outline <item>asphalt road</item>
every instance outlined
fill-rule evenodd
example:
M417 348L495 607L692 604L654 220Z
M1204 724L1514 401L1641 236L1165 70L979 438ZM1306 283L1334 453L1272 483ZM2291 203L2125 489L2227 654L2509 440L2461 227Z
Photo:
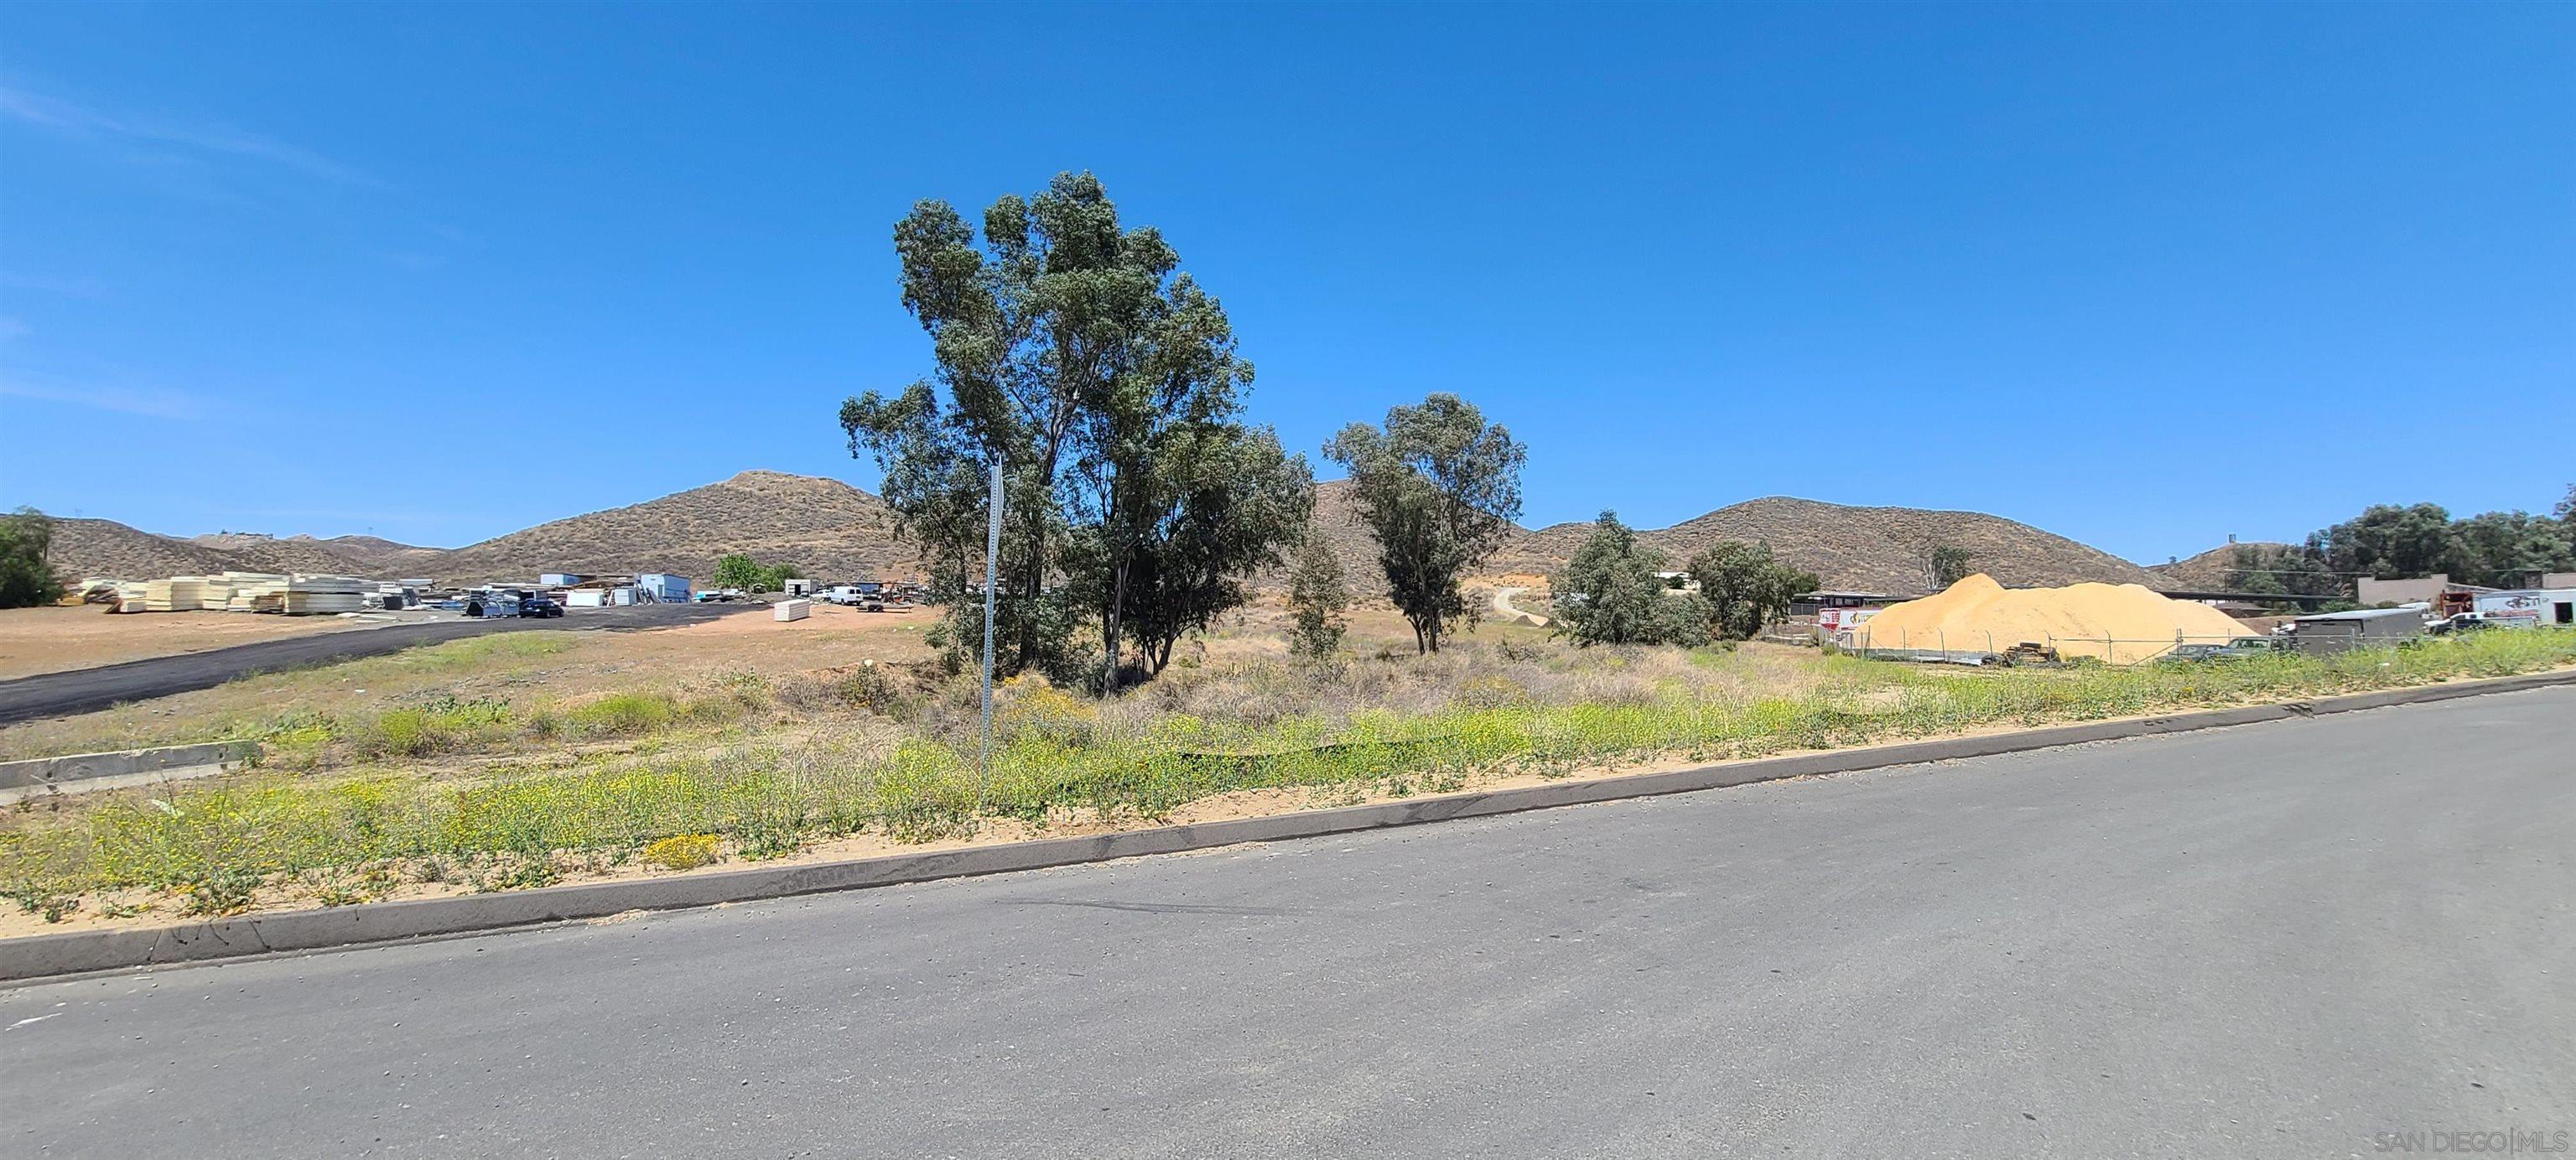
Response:
M1503 1157L2379 1155L2381 1133L2576 1129L2576 690L2560 689L1177 857L641 917L633 920L0 990L0 1150L11 1156Z
M743 604L656 604L574 611L555 619L449 619L262 641L217 649L0 681L0 725L107 708L115 704L207 688L256 673L336 662L499 631L636 629L692 623L746 610Z

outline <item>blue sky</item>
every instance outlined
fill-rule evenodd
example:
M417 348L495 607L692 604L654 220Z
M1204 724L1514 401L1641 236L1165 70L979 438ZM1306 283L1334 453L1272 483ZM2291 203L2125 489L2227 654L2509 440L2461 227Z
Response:
M0 499L163 531L362 532L449 546L766 467L874 483L832 422L842 396L925 374L929 344L898 304L889 227L919 197L975 209L1067 168L1097 171L1131 223L1159 225L1229 310L1259 374L1252 412L1309 453L1336 427L1438 389L1469 396L1528 442L1527 523L1588 518L1604 505L1653 527L1760 494L1996 511L2150 562L2239 536L2289 539L2374 501L2546 509L2576 475L2576 6L1436 7L13 5L0 41Z

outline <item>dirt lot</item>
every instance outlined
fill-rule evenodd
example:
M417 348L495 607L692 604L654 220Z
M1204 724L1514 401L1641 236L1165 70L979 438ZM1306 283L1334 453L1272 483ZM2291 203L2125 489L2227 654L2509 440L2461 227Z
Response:
M681 627L625 632L511 633L544 642L502 642L491 659L456 665L439 663L435 650L417 650L314 668L252 676L217 686L91 712L0 727L0 759L47 753L92 751L187 741L222 735L228 722L273 717L298 707L343 712L375 710L443 698L576 699L596 693L638 689L679 689L743 671L774 679L872 661L901 664L930 656L922 634L937 618L932 610L868 613L818 604L812 618L775 623L766 607L748 607L717 620ZM97 620L173 620L226 614L149 614ZM227 619L295 623L287 618L243 615Z
M288 616L203 612L112 615L95 605L0 609L0 679L85 668L151 657L199 652L257 641L368 628L386 622L381 618L345 618L334 616Z

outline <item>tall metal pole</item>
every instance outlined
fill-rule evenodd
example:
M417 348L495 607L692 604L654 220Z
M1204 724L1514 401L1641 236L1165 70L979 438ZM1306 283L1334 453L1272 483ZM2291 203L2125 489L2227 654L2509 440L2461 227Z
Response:
M984 642L982 662L981 723L981 755L977 769L977 803L979 814L985 802L987 773L992 755L992 717L995 658L994 646L997 563L1004 499L1002 468L998 458L990 469L986 578L984 593Z

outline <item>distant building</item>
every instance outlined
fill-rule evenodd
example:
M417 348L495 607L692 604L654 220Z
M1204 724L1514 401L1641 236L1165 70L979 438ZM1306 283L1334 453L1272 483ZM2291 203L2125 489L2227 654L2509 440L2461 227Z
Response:
M2499 627L2535 627L2543 625L2576 625L2576 583L2563 588L2505 591L2480 593L2476 598L2475 611L2482 620Z
M690 581L685 577L667 574L647 573L636 576L635 588L640 600L674 603L687 603L691 597Z
M2356 580L2356 602L2365 605L2416 603L2434 604L2444 593L2490 591L2476 586L2453 583L2446 572L2418 578L2382 580L2365 577Z
M1789 612L1793 616L1814 616L1827 609L1844 609L1877 608L1903 601L1905 597L1888 594L1841 591L1820 591L1793 596Z

